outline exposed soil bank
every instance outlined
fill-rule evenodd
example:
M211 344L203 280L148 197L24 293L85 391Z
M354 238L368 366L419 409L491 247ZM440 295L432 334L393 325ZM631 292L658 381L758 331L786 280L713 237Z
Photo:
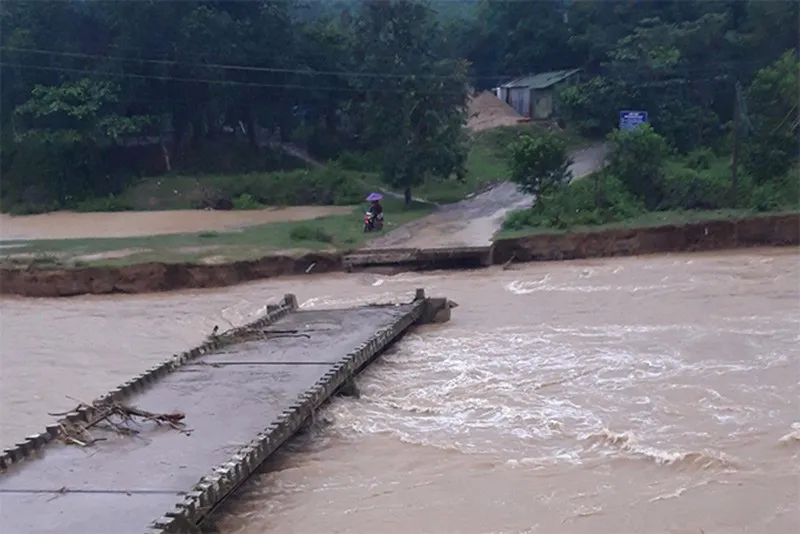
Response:
M0 269L0 294L11 294L33 297L65 297L86 294L105 294L120 293L135 294L185 289L223 287L256 280L279 276L306 273L323 273L341 270L341 254L311 253L299 257L281 256L269 256L256 260L214 265L149 263L120 267L97 267L66 269Z
M800 213L735 220L713 221L630 229L613 229L581 233L545 234L497 240L490 255L492 263L560 260L659 253L717 250L756 246L800 246ZM69 269L0 269L0 294L40 297L62 297L86 294L143 293L185 289L219 287L283 275L324 273L345 270L344 253L311 253L300 257L270 256L257 260L218 265L173 264L153 263L121 267L100 267ZM409 265L408 251L398 251L398 268L405 270L437 269L458 267L458 263L437 264L429 259L422 261L419 266ZM385 250L378 265L392 265ZM447 251L437 250L436 256ZM419 251L421 258L426 251Z
M617 229L609 229L591 232L540 235L498 240L494 243L493 260L495 264L503 264L510 260L523 262L530 261L546 261L675 252L705 251L757 246L775 246L800 245L800 213L739 219L696 222L679 225L667 225L652 227Z

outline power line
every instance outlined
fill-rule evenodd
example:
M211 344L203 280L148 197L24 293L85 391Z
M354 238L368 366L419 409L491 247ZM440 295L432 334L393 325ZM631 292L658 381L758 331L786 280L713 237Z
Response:
M158 59L112 56L50 50L0 46L0 50L4 50L32 54L48 55L81 59L93 59L172 66L179 66L196 68L279 74L292 74L308 76L344 76L354 78L373 78L404 79L413 78L437 80L450 80L453 76L428 74L410 74L367 72L342 70L336 71L321 71L310 69L299 69L264 67L245 65L214 63L189 63L171 59ZM695 66L676 66L667 71L671 74L688 74L702 72L708 72L710 69L761 64L762 61L751 60L746 62L724 61L709 62ZM519 78L517 74L510 75L476 76L469 77L473 81L487 80L499 80ZM641 72L652 73L651 69L639 67L626 70L633 73Z
M168 82L201 83L261 88L300 89L338 92L361 93L366 92L366 90L350 87L316 86L293 84L275 84L252 82L246 82L230 80L220 80L153 75L146 75L130 73L118 73L103 71L74 69L63 67L53 67L34 65L5 63L0 61L0 67L17 68L58 72L67 72L71 73L122 78L158 80ZM457 91L445 90L436 91L414 91L415 94L431 95L436 94L457 94ZM387 92L408 93L410 89L404 88L381 87L380 91Z
M101 59L115 61L123 61L164 65L241 71L248 72L280 73L318 76L337 76L383 78L396 78L403 79L411 77L426 79L448 79L452 76L439 75L383 73L352 71L318 71L310 69L295 69L212 63L188 63L170 59L149 59L68 52L0 46L0 50L6 50L27 53L43 54L67 57L90 59Z
M350 5L357 7L361 2L357 0L342 0L338 1L324 0L217 0L218 3L233 3L296 4L300 6L311 4L328 4L333 6ZM551 4L561 4L562 8L568 8L568 4L575 0L480 0L491 4L538 3L547 2ZM110 0L3 0L6 4L19 3L44 2L57 3L68 3L72 2L89 4L106 2ZM477 8L479 0L431 0L427 3L433 6L440 4L474 4ZM209 1L210 0L155 0L160 2L181 3L193 3L197 4ZM113 0L116 3L152 3L154 0ZM795 0L759 0L760 2L781 3L789 3ZM658 3L664 0L633 0L639 3ZM593 0L597 2L618 2L621 0ZM413 0L408 1L413 3Z
M0 67L17 68L55 72L61 72L97 76L105 76L124 79L136 79L155 80L168 82L192 83L259 88L290 89L317 91L326 91L348 93L364 93L370 90L351 87L319 86L295 84L247 82L231 80L174 77L163 75L147 75L131 73L119 73L104 71L90 70L23 64L11 64L0 61ZM691 79L675 77L662 79L655 81L631 84L634 88L659 87L682 84L690 84L708 81L719 81L725 77L718 74ZM416 95L427 95L458 94L459 91L444 89L436 91L426 90L414 91ZM408 88L380 87L379 91L390 93L409 93Z

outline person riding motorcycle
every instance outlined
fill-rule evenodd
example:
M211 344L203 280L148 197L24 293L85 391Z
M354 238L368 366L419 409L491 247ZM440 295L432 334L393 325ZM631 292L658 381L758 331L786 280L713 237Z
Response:
M368 211L371 215L373 220L383 219L383 208L379 200L373 200Z

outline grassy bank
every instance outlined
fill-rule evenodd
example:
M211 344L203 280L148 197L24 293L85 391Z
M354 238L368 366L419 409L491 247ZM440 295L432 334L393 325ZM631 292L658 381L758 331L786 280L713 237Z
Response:
M168 175L155 178L141 179L116 197L90 199L77 205L77 211L171 210L212 208L246 210L274 206L324 205L352 205L360 203L369 191L374 178L366 173L347 170L334 165L320 169L302 169L289 171L187 176L181 175Z
M17 242L18 247L4 249L0 265L21 267L69 267L136 264L154 261L168 263L221 263L262 257L271 253L316 250L340 250L354 248L383 233L363 233L363 210L359 206L349 215L324 217L307 221L276 223L254 226L231 232L207 232L124 238L41 240ZM387 214L387 226L384 233L429 213L431 206L416 203L406 209L400 200L388 199L384 203Z
M601 224L575 224L565 228L558 228L547 226L528 226L512 229L505 228L496 234L495 239L515 238L536 235L562 235L589 232L597 232L610 229L630 229L651 228L672 225L682 225L703 222L730 220L739 220L772 215L779 215L800 214L800 209L777 210L764 212L750 209L724 209L720 210L668 211L647 212L627 219Z

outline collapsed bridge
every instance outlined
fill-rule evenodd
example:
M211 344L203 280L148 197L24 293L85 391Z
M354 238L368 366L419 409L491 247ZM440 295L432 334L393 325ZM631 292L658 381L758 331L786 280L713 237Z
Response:
M416 324L448 321L453 304L446 299L426 298L424 290L417 290L413 302L330 310L299 310L295 295L286 295L277 306L269 306L266 315L253 323L210 338L205 344L169 359L90 404L78 407L41 433L28 438L0 455L0 523L4 534L78 533L83 534L124 534L196 532L214 510L268 458L312 417L318 409L372 360Z

